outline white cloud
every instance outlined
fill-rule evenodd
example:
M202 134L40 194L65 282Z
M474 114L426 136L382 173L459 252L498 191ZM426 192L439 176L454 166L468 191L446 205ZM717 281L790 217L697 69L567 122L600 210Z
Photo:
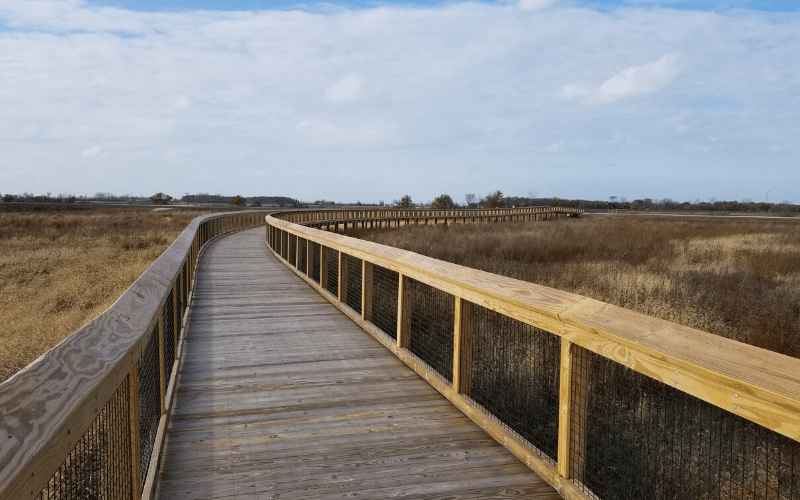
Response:
M336 102L354 101L360 94L362 86L362 78L358 75L349 75L328 88L325 94L326 99Z
M604 163L640 165L642 170L664 168L667 157L684 170L669 187L660 182L647 196L680 198L679 190L708 165L729 165L730 177L756 163L783 185L800 182L795 170L800 154L800 37L800 15L773 16L756 11L704 12L620 7L609 14L543 0L514 3L449 3L435 8L394 7L316 12L291 11L146 13L91 6L79 0L4 0L0 6L0 183L31 191L179 193L205 191L247 194L279 193L306 198L396 199L406 191L417 200L447 192L479 192L489 185L508 190L548 175L548 185L578 186L584 193L549 193L558 196L606 196L602 183L575 183L565 164L593 169ZM17 178L20 164L49 173ZM270 181L259 184L248 179L268 170ZM403 172L402 179L387 183L384 172ZM604 169L608 182L613 184L615 172ZM736 106L697 105L726 101ZM774 196L795 199L800 193Z
M603 102L613 102L621 99L653 92L667 85L674 79L678 72L677 55L669 52L655 61L641 65L628 67L604 81L594 90L578 84L568 84L562 90L561 95L566 99L583 98L589 98Z
M518 5L519 8L524 11L533 11L545 9L554 6L558 0L519 0Z

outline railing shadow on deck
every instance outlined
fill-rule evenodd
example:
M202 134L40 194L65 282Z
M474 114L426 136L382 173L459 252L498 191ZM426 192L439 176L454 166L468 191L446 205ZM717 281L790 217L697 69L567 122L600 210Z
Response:
M572 294L443 262L402 250L336 234L349 226L373 227L427 223L464 223L516 219L531 220L570 213L566 210L538 208L516 211L461 211L367 210L287 212L267 216L267 244L285 264L380 342L549 483L565 498L637 499L666 498L800 499L800 360Z
M266 210L201 216L194 219L176 240L110 308L0 386L0 500L88 498L117 499L150 498L158 465L166 418L174 387L176 367L181 353L183 328L192 291L197 260L203 246L218 236L249 227L263 226Z

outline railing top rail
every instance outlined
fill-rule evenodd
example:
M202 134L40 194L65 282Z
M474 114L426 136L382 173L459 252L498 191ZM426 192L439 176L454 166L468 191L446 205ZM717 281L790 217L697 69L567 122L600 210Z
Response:
M19 372L0 385L0 499L8 489L26 479L19 477L42 464L60 463L64 456L57 456L65 449L71 449L140 357L144 341L156 322L160 310L168 296L170 289L190 251L198 228L205 221L237 215L270 212L265 210L208 214L195 218L168 248L119 298L111 307Z
M800 360L574 294L441 261L403 250L279 220L280 212L267 217L267 223L308 239L400 273L467 300L563 337L587 349L800 442Z

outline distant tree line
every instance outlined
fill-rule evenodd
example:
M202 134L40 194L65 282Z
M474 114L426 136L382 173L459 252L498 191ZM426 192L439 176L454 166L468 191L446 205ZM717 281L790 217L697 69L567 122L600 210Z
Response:
M111 193L105 193L99 192L92 195L75 195L64 193L56 195L49 193L36 195L36 194L25 192L21 194L3 194L0 200L6 203L18 202L27 203L95 203L118 204L147 204L151 203L151 197L141 196L135 196L130 194L117 196Z
M393 201L392 206L399 208L430 207L437 209L460 208L504 208L541 206L603 210L620 210L643 211L651 210L670 211L700 211L709 212L718 211L741 212L774 212L781 213L800 212L800 206L786 201L778 203L754 202L750 199L739 201L723 201L713 198L708 201L695 200L679 202L669 198L657 199L637 199L629 202L625 197L611 196L608 201L601 200L567 199L555 197L546 198L536 197L506 196L499 190L480 196L470 193L464 195L464 202L458 203L449 194L442 194L429 203L415 204L409 195L404 195L398 200Z
M620 196L610 196L608 200L596 200L510 196L506 196L499 189L482 196L470 193L465 194L461 203L448 194L443 194L426 203L415 203L408 193L388 205L400 208L429 207L439 209L462 208L502 208L544 206L604 210L657 211L754 212L791 213L800 212L800 205L784 201L777 203L755 202L751 199L736 201L711 200L677 201L669 198L657 199L646 198L630 201ZM191 195L187 193L178 200L167 194L160 192L151 196L117 195L110 193L97 192L93 196L65 194L36 194L25 192L21 194L0 194L0 201L7 203L72 203L169 205L178 202L184 204L265 207L303 207L308 205L325 206L387 206L383 201L368 203L348 203L328 201L323 199L308 203L302 202L294 198L282 196L258 196L248 197L201 193Z
M282 196L263 196L243 197L239 195L230 196L203 194L185 195L178 200L165 193L159 192L151 196L117 195L99 192L92 196L82 195L63 194L53 195L52 193L36 194L26 192L21 194L4 194L0 196L0 201L7 203L75 203L120 204L142 204L169 205L176 202L187 204L200 204L246 206L296 207L304 205L299 201L293 198Z
M244 197L240 195L230 196L215 194L200 193L191 195L187 193L179 200L183 203L191 204L216 205L250 206L281 207L298 207L304 204L296 199L283 196L262 196Z

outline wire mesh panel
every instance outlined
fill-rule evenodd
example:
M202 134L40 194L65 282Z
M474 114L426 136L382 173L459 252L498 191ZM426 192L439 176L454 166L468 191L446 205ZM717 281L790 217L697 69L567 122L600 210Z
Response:
M301 273L307 274L307 245L308 241L303 238L298 238L298 257L297 268Z
M410 303L410 351L448 380L452 381L454 333L454 309L455 301L452 295L415 280L408 278L408 291L406 296Z
M38 496L38 500L73 500L133 498L132 485L131 445L129 401L129 385L127 377L117 389L52 478Z
M399 273L374 264L373 269L372 302L372 323L396 341L397 335L398 296L399 290Z
M280 231L281 237L281 256L283 259L287 259L288 255L288 251L287 232L283 230Z
M338 262L339 256L339 252L330 248L326 248L325 255L326 264L325 267L327 274L327 278L326 289L334 295L338 295L338 283L339 267Z
M472 334L472 367L470 392L471 398L556 462L558 453L559 385L560 361L560 340L557 336L477 305L473 305L471 330Z
M572 423L584 428L586 447L585 473L577 475L586 487L603 500L640 498L667 499L739 499L800 500L800 442L792 440L610 360L589 352L585 379L573 376L573 392L585 393L585 421ZM587 390L575 388L583 383Z
M171 290L162 311L163 350L165 379L166 383L170 382L175 356L175 339L174 332L173 305L172 300L173 294Z
M156 326L143 352L139 362L139 389L140 433L141 469L142 477L146 477L149 463L151 458L161 413L161 406L160 399L161 395L159 370L158 333Z
M297 265L296 259L297 255L296 250L297 252L297 236L293 234L289 234L288 245L288 260L291 265L296 267Z
M345 303L360 315L361 311L362 291L362 260L346 254L344 257L347 261L347 286L345 292Z
M320 244L315 242L311 242L310 248L311 254L311 269L309 274L313 281L319 284L320 282L320 256L321 248Z

